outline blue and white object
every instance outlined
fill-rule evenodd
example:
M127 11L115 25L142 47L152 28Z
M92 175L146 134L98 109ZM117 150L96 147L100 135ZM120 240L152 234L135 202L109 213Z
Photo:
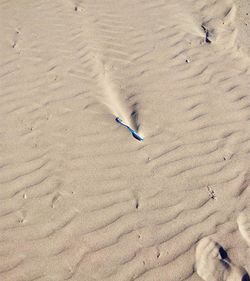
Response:
M116 117L115 121L116 119L116 123L117 122L128 129L133 136L135 138L140 141L142 141L145 139L141 136L134 130L127 125L118 117Z

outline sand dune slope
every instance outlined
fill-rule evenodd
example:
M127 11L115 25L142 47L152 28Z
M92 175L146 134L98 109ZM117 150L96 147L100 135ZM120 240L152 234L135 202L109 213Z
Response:
M226 0L185 1L167 0L123 0L27 1L1 0L0 5L1 40L0 45L0 265L0 280L13 281L59 281L63 280L82 281L175 281L179 280L198 281L233 281L239 278L248 278L249 215L245 210L250 201L250 58L242 26L242 5ZM140 143L123 127L114 121L117 116L146 139ZM234 275L228 273L227 268L233 269Z

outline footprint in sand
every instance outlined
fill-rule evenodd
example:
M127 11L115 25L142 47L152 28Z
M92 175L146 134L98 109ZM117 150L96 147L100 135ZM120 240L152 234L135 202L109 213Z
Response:
M220 245L209 238L203 238L199 243L196 249L196 269L198 274L203 280L208 281L250 281L249 275L244 268L234 265L230 260L225 250Z
M247 210L240 214L237 220L238 225L240 233L247 243L250 248L250 210Z

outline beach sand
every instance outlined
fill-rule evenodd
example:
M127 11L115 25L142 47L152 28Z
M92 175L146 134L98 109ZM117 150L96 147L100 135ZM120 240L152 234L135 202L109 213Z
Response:
M0 281L182 281L247 281L250 270L250 73L250 6L247 1L211 0L198 1L194 0L98 0L28 1L0 0L1 41L0 45ZM116 116L120 118L131 128L144 138L143 142L135 139L127 129L115 121Z

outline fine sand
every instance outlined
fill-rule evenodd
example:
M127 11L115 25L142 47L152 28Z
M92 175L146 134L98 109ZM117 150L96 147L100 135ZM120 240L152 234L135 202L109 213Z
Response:
M0 25L1 29L0 52L0 281L183 281L249 281L250 263L250 5L247 0L73 0L0 0ZM117 116L143 137L144 141L136 140L125 127L115 121Z

